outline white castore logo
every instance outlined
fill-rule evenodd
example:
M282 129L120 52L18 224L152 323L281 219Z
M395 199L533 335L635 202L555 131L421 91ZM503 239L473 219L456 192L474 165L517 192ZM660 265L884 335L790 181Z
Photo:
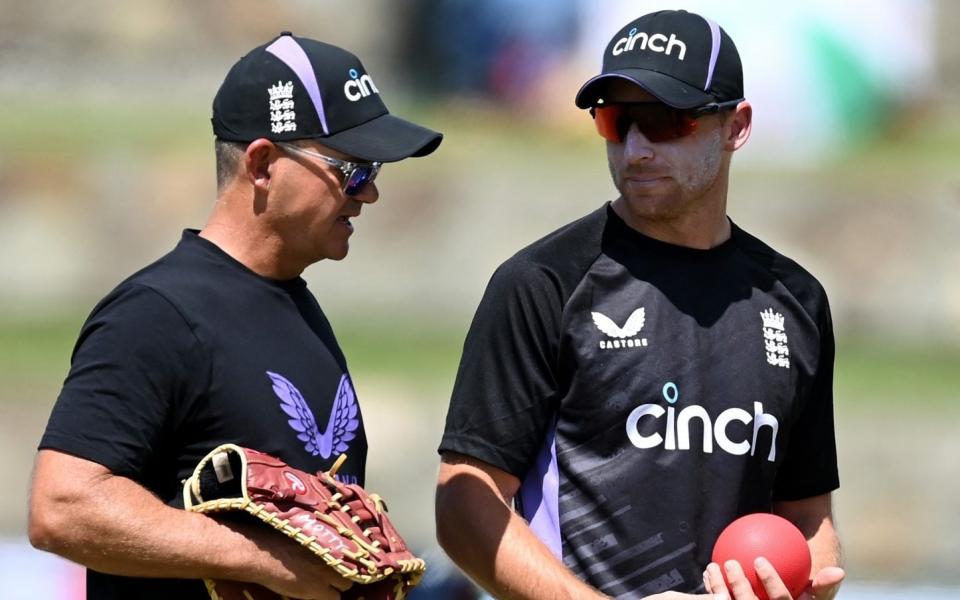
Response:
M379 92L372 79L368 74L359 75L359 72L355 69L351 68L348 73L350 78L344 85L344 91L345 95L350 101L354 102L373 94L378 94Z
M678 385L668 381L662 388L663 399L668 403L667 409L658 403L642 404L631 411L626 422L626 434L632 445L639 449L649 449L661 446L668 451L691 451L691 421L699 419L700 423L695 430L702 430L702 451L707 454L713 453L715 443L724 452L734 455L756 454L759 434L764 427L771 429L771 445L766 457L769 462L776 461L779 420L773 415L765 413L762 402L753 402L753 413L738 407L726 409L713 419L702 405L691 404L678 411L675 407L680 395ZM747 438L736 440L732 439L728 427L735 420L746 426L752 425L752 438L747 428ZM666 423L658 423L653 433L648 423L659 420L666 415ZM648 432L642 434L641 427ZM743 430L742 426L734 428Z
M670 56L675 47L678 51L678 60L684 60L686 49L685 43L676 38L676 34L670 34L669 39L665 34L655 33L651 35L633 28L629 32L627 37L621 38L615 43L612 49L612 55L617 56L625 52L633 51L637 46L641 50L648 50Z
M619 327L613 320L599 312L590 312L596 328L612 339L602 340L598 343L601 349L611 349L644 347L648 345L647 339L635 337L645 325L645 309L642 307L635 310L628 318L623 327Z
M294 90L292 81L284 82L278 81L276 85L268 87L271 128L272 133L279 133L296 131L297 127L293 96Z
M760 313L763 324L763 335L767 362L771 365L789 369L790 363L788 341L785 329L785 320L783 314L774 312L771 307Z

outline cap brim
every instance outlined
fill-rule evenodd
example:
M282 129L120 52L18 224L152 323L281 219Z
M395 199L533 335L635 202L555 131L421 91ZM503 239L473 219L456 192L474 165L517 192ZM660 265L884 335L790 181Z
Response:
M324 145L362 160L381 162L394 162L410 157L421 157L432 153L441 143L443 135L437 132L389 114L385 114L362 124L329 136L317 137L317 141Z
M581 88L576 97L576 105L580 108L588 108L596 105L598 100L603 97L606 84L613 79L623 79L640 87L661 101L670 106L682 109L693 108L717 101L712 95L693 87L670 76L654 71L643 69L622 69L617 71L599 75L587 81Z

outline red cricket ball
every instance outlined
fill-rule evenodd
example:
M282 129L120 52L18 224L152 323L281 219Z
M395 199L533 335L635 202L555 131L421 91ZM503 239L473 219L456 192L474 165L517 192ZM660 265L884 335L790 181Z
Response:
M794 598L798 596L810 583L811 556L805 537L791 522L779 516L767 513L755 513L743 516L730 523L720 534L713 549L712 560L722 567L727 560L735 560L739 562L759 600L769 600L754 568L754 562L757 557L764 557L771 563Z

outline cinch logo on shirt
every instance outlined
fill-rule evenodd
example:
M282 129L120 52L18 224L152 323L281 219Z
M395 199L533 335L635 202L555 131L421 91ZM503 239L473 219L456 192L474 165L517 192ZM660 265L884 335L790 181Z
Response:
M779 425L777 418L763 412L762 402L754 402L753 414L741 408L731 408L723 411L713 420L703 406L692 404L677 412L674 406L669 406L665 409L659 404L643 404L634 409L627 418L626 427L627 437L634 446L641 449L648 449L662 446L669 451L685 451L691 449L690 436L690 424L693 419L700 419L703 432L702 450L706 453L712 453L714 442L725 452L735 455L755 454L759 431L764 427L769 427L772 431L771 445L766 459L772 463L776 458L776 444ZM732 440L728 432L728 427L733 420L748 425L753 424L752 439ZM660 420L665 414L667 419L662 433L642 434L638 428L642 420L651 419ZM664 399L671 405L676 403L679 397L679 391L676 383L668 382L662 388Z
M598 343L601 349L637 348L648 346L647 339L634 337L638 334L645 324L645 309L642 307L635 310L628 318L623 327L619 327L612 319L599 312L590 312L596 328L612 339L602 340Z
M636 28L632 28L628 34L628 37L620 38L614 45L612 49L612 55L617 56L625 52L633 51L639 42L639 48L642 50L649 50L659 53L663 53L669 56L674 48L678 49L678 59L682 61L685 57L686 47L685 43L677 39L675 34L670 34L669 38L663 34L657 33L650 35L644 32L638 32Z
M361 77L356 69L351 68L348 73L350 78L344 85L344 92L346 97L351 101L357 101L370 95L380 93L368 74L363 74Z

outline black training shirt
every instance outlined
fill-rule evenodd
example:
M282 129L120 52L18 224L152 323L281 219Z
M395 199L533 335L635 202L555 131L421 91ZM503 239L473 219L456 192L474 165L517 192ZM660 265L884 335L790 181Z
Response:
M328 469L341 453L349 455L337 477L362 484L367 447L360 411L344 358L329 323L303 280L275 281L257 275L193 231L186 231L175 250L123 282L97 305L83 327L73 354L70 370L39 447L57 450L102 464L115 474L136 480L171 506L182 507L182 481L189 476L200 459L216 446L230 442L278 456L292 466L309 472ZM205 600L209 597L202 582L115 577L88 571L89 600L175 598Z
M670 589L689 592L703 591L702 574L719 531L740 514L770 510L773 501L819 496L838 487L832 409L833 333L826 296L818 282L798 265L733 225L731 239L710 250L689 249L653 240L628 227L608 205L525 248L501 266L491 279L466 341L440 449L474 457L517 476L523 482L516 501L535 533L576 575L612 597L634 598Z

